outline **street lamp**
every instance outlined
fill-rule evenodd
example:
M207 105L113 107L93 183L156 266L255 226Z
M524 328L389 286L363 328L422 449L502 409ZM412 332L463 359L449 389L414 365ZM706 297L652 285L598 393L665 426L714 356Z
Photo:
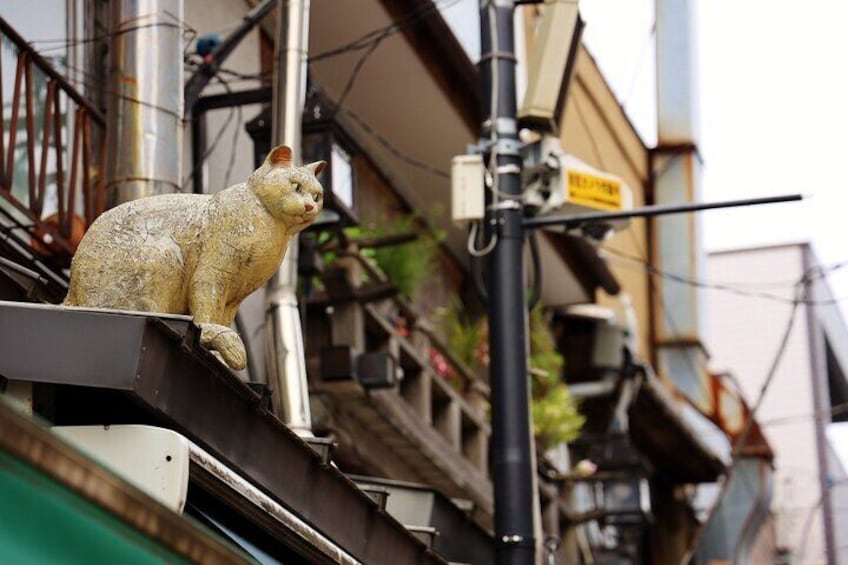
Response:
M602 525L625 526L639 526L651 521L651 511L650 488L648 478L650 470L648 466L631 442L627 434L618 432L586 440L585 456L587 460L591 461L592 473L571 478L575 486L575 494L583 507L581 515L576 517L578 521L596 520ZM579 441L574 447L575 451L581 451L583 441Z

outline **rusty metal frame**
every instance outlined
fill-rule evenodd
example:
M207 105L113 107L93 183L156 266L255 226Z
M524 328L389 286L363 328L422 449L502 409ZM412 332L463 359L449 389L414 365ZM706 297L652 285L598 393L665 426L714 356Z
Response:
M21 229L29 233L30 243L16 237L18 243L31 246L40 241L45 261L53 265L59 273L75 251L72 233L74 216L80 217L86 227L105 209L105 188L102 170L105 160L105 118L46 60L35 51L4 19L0 17L0 34L10 40L18 52L8 128L9 142L5 147L4 137L7 127L5 120L0 119L0 196L31 222L25 226L8 213L3 214ZM22 201L13 195L15 149L22 105L25 105L25 124L27 167L27 202ZM58 207L55 219L42 218L50 158L55 166ZM48 77L44 106L43 124L36 124L35 114L34 66ZM73 139L70 145L69 163L64 163L62 131L63 127L62 100L68 101L68 122L73 118L74 130ZM83 209L78 211L76 201L78 190L82 193ZM0 78L0 99L5 91ZM36 148L41 155L36 163ZM52 148L56 155L48 157ZM76 106L71 113L71 103Z

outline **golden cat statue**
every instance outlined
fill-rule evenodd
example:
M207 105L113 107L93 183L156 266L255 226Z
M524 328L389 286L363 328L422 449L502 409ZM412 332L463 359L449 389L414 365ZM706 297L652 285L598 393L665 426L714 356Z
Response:
M71 283L64 305L176 314L190 314L201 329L200 342L220 354L226 364L235 370L246 366L246 354L243 342L231 326L241 302L269 279L278 268L292 237L312 223L323 207L323 189L316 177L327 163L320 161L299 167L292 165L290 148L280 145L272 150L262 165L252 173L247 181L211 195L185 194L157 195L128 202L105 212L92 224L80 243L71 265Z

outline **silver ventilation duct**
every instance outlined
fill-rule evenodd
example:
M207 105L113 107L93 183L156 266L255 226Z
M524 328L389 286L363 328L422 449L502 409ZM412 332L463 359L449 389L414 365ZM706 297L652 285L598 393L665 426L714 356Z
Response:
M302 435L311 435L311 417L302 333L296 293L297 277L298 237L291 240L281 267L267 285L267 362L269 382L279 395L276 399L283 420L295 432ZM273 122L272 139L273 145L286 144L292 149L294 162L300 162L302 108L305 102L306 72L310 4L309 0L289 0L278 5L277 37L274 66Z
M180 190L183 101L183 0L113 0L110 18L110 56L107 92L108 108L107 194L109 207L131 200L151 195L176 192Z

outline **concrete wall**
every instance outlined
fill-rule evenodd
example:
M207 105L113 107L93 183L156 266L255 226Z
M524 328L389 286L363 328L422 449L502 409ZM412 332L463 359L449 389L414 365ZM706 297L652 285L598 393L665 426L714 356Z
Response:
M578 56L561 126L563 148L593 166L621 177L633 191L633 207L645 206L645 188L647 180L647 150L619 105L588 50L581 46ZM603 246L613 251L608 255L612 270L625 292L630 295L637 317L639 352L644 358L650 358L650 328L651 312L649 303L650 279L642 262L647 262L649 249L646 221L642 219L633 219L629 228L616 234ZM595 301L620 312L618 300L599 291ZM629 260L621 256L633 257L637 260Z

